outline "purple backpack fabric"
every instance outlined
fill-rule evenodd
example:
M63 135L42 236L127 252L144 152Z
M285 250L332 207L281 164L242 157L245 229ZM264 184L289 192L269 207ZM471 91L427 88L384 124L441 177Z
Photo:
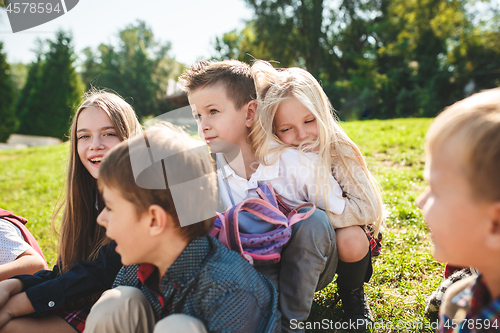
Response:
M231 207L223 213L218 213L213 228L210 233L214 237L218 238L220 242L230 249L234 250L239 253L254 266L268 265L280 262L281 252L284 246L290 239L292 231L291 226L297 222L306 219L314 212L315 208L314 204L310 203L306 203L299 206L292 210L275 194L274 190L269 183L265 183L256 190L260 198L252 198L244 200L238 204ZM258 234L250 233L246 233L242 230L240 225L242 222L251 223L266 223L271 224L270 231ZM297 210L303 207L312 207L307 213L298 213Z

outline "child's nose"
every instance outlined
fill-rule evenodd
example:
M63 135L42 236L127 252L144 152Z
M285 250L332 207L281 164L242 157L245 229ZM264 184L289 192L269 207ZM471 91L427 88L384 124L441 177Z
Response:
M304 130L301 128L299 128L298 131L298 138L299 140L303 140L307 138L308 137L308 133Z
M207 118L209 117L203 117L201 120L200 126L203 131L205 131L211 129L210 121Z
M106 216L106 209L105 209L98 215L97 219L97 223L102 226L105 227L107 227L107 220L105 214Z
M101 140L100 136L94 136L91 142L91 144L89 148L93 150L96 150L104 148L104 146Z

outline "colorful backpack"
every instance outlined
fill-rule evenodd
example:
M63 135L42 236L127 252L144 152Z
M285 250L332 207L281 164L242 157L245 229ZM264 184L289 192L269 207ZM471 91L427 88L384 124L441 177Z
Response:
M26 227L27 219L13 214L10 211L4 210L0 208L0 218L12 223L20 230L23 237L26 242L43 258L44 262L44 269L49 269L42 251L34 237Z
M292 231L292 225L311 216L315 209L315 205L311 203L305 203L292 210L276 195L270 183L265 183L256 190L260 198L249 198L231 207L223 213L218 213L210 234L215 237L228 248L236 251L255 266L274 264L280 261L282 249L290 239ZM255 230L261 229L262 233L248 233L246 226L250 226ZM301 207L312 207L307 213L297 213Z

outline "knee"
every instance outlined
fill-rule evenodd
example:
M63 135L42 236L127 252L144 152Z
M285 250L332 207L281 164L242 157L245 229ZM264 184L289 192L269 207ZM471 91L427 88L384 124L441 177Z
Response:
M335 231L328 217L324 211L316 209L309 218L308 218L296 223L291 229L295 232L300 229L301 233L306 233L314 237L325 236L331 239L335 239ZM306 211L299 210L299 213L302 213ZM302 209L308 209L307 207Z
M369 248L369 242L363 229L357 226L353 226L349 227L336 229L337 244L339 256L340 260L347 262L354 262L359 260L363 258L366 254Z
M188 333L206 333L207 331L203 323L199 319L183 314L173 314L166 317L159 321L156 325L153 333L183 332Z
M125 286L121 286L107 291L102 294L102 295L92 308L91 313L95 312L101 314L107 315L115 310L120 307L124 306L128 306L136 307L143 303L144 296L142 292L137 288Z
M121 286L107 291L106 290L92 308L87 319L86 326L88 328L106 323L112 326L123 320L123 316L134 313L139 313L144 309L150 306L142 291L137 288L125 286Z
M335 231L327 216L323 211L316 209L310 217L297 223L292 226L292 237L289 246L292 246L296 248L302 248L308 251L320 252L324 256L330 256L335 253L337 248Z

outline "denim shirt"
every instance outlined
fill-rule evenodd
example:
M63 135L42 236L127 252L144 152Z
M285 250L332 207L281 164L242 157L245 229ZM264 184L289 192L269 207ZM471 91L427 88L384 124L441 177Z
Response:
M203 236L193 240L169 268L159 281L158 268L150 264L125 266L120 270L113 287L122 285L136 287L142 290L154 309L156 320L159 320L171 314L180 313L195 317L202 321L209 332L280 332L280 314L277 308L277 293L272 283L266 278L255 270L250 264L234 251L230 251L212 236Z

